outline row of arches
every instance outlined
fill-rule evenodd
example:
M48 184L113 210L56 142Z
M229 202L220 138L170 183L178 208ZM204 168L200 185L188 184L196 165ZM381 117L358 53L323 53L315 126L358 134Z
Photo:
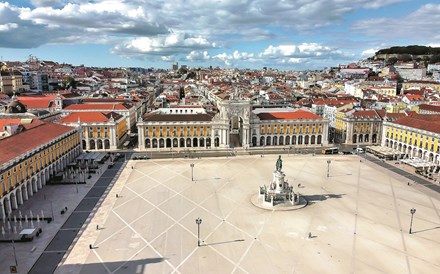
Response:
M67 167L68 163L72 162L82 151L79 145L70 150L50 164L42 169L32 174L29 178L25 180L0 199L0 219L5 220L11 213L36 193L40 189L45 185L48 180L57 173L63 170Z
M145 139L145 146L148 150L148 148L180 148L201 147L208 148L212 146L217 147L219 146L219 137L214 137L214 141L213 145L210 137L206 138L202 137L200 138L149 138Z
M414 146L408 145L407 144L392 140L388 139L386 139L384 143L386 147L392 148L396 150L397 150L403 154L403 157L411 157L409 158L416 157L422 159L426 161L431 162L436 164L440 164L439 157L440 157L439 153L435 153L431 151Z
M86 140L82 140L82 149L85 150L101 150L110 149L110 140L108 139L92 139L87 142Z
M307 135L303 136L303 135L296 136L296 135L292 136L288 135L289 136L260 136L259 141L257 136L252 136L252 146L266 146L289 145L313 145L318 144L318 145L322 144L322 135Z
M352 141L354 144L359 143L370 143L370 135L368 134L353 134L352 139ZM371 143L377 143L377 134L373 134L371 137Z

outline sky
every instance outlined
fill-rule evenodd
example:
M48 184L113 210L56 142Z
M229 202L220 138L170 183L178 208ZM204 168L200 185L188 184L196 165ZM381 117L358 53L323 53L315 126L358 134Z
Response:
M10 0L5 2L0 0L0 59L6 61L26 61L31 54L41 60L48 60L76 65L107 67L144 67L171 68L174 62L192 67L209 67L261 69L265 67L289 70L319 69L357 61L371 56L379 49L393 46L416 45L440 46L440 5L439 1L409 0L203 0L97 0L93 1L79 0Z

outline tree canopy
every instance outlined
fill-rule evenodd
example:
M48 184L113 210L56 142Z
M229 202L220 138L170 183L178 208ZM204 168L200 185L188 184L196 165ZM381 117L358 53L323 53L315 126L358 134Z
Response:
M420 55L433 55L440 54L440 47L418 46L420 45L411 45L409 46L396 46L385 49L382 49L376 52L376 54L401 54Z

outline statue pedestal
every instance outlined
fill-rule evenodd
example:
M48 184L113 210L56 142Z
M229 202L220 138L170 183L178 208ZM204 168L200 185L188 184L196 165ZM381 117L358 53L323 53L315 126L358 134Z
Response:
M283 172L279 171L274 171L273 174L273 179L271 187L271 190L275 192L276 193L281 193L285 192L286 185L284 179L285 179L285 175Z

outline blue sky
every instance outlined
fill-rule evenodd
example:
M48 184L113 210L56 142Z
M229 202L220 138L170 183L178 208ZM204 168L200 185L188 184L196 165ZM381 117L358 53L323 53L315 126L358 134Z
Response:
M42 60L50 60L78 65L119 67L126 66L170 68L175 61L193 67L205 67L212 66L260 69L265 66L285 70L316 69L355 61L370 56L378 49L398 45L421 45L440 46L440 5L438 1L408 0L256 0L133 0L127 1L105 0L34 0L28 1L17 0L0 2L0 55L3 60L24 61L31 54Z

